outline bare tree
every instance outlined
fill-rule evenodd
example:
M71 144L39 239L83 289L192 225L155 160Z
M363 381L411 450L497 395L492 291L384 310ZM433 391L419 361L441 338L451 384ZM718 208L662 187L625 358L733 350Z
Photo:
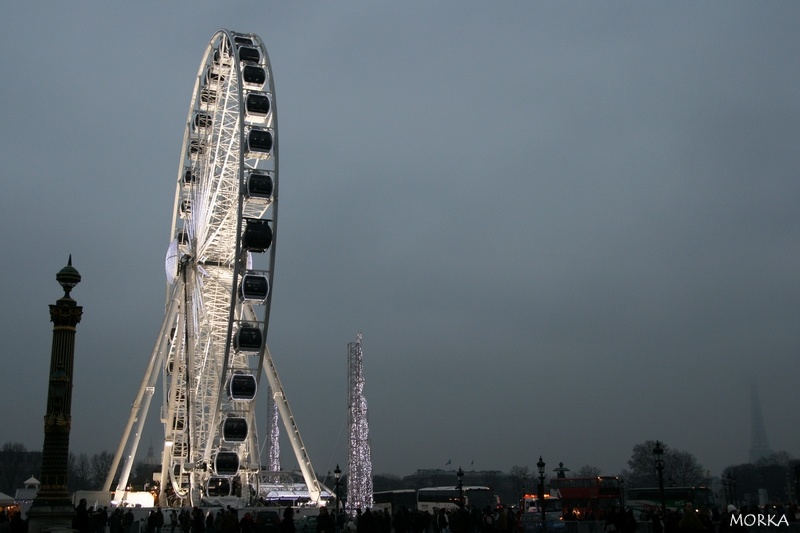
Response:
M674 485L679 486L692 486L700 483L704 476L703 468L698 462L696 458L689 452L673 450L668 454L665 453L665 467L664 474L666 479L671 480Z
M626 481L627 487L653 487L658 485L658 480L654 455L653 450L655 446L655 441L646 441L634 446L632 455L627 464L630 470L623 470L622 475ZM666 455L667 446L663 445Z
M667 445L662 443L664 468L663 477L665 485L673 484L683 486L697 484L703 477L703 468L691 453L669 449ZM646 441L634 446L632 455L628 462L629 470L624 470L622 474L628 487L658 487L658 474L656 468L656 461L653 451L655 447L655 441Z
M91 459L91 482L94 487L102 487L113 462L113 455L106 451L104 451L99 454L93 455Z
M20 485L20 481L24 479L25 472L22 471L25 466L25 460L27 452L25 447L22 443L14 442L6 442L3 446L0 452L0 486L3 492L13 494L14 489Z
M91 464L87 453L83 452L78 455L74 463L73 477L77 490L85 490L89 488L89 483L91 483Z
M586 478L597 477L601 475L601 469L597 467L593 466L587 464L582 466L578 469L576 473L576 477L582 478Z
M523 482L525 482L530 479L531 475L530 470L527 466L522 466L516 465L511 467L509 471L509 475L516 480Z
M509 474L513 480L513 487L514 493L519 495L521 497L526 491L530 491L534 486L529 468L526 466L521 466L515 465L509 470Z

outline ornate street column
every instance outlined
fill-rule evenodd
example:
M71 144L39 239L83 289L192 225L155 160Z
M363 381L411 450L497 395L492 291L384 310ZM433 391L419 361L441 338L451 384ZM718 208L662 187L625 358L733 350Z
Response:
M71 422L71 404L73 380L74 349L76 326L81 321L82 309L70 296L70 292L81 280L81 276L72 264L70 255L68 264L55 277L65 292L55 305L50 305L50 318L54 325L53 333L46 414L44 418L44 441L42 453L41 485L28 513L30 533L36 533L71 527L74 508L67 487L67 476L69 452L69 437Z

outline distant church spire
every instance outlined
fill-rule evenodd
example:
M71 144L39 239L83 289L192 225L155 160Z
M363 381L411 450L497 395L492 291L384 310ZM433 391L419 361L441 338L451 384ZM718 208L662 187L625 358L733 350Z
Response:
M145 459L145 464L149 466L154 466L160 464L159 460L155 457L154 447L151 440L148 450L147 455Z
M759 396L755 380L751 380L751 444L749 458L750 463L755 463L759 460L772 454L773 453L770 447L762 414Z

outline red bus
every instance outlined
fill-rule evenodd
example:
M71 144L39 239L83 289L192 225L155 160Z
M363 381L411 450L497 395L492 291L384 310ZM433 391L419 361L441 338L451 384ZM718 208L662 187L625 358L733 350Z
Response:
M550 478L550 491L557 490L560 497L565 519L570 520L596 520L601 519L611 510L616 507L621 507L623 503L621 484L619 478L614 476L600 476L587 478Z

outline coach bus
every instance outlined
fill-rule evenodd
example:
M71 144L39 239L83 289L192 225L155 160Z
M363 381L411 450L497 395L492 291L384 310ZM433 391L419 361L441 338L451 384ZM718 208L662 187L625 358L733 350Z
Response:
M465 486L460 490L456 487L432 487L422 488L417 491L417 509L422 512L436 513L440 509L454 510L461 506L461 498L463 492L463 505L476 509L484 509L488 506L493 509L497 503L497 499L489 487L477 486Z
M386 510L391 514L393 514L403 507L410 511L417 509L417 491L413 489L399 489L401 490L383 491L373 493L373 509Z
M615 476L598 476L583 478L554 478L550 480L550 489L558 493L566 520L574 520L601 519L612 510L623 505L623 498L621 484L619 478Z
M666 509L677 510L682 509L686 503L692 503L695 508L708 507L713 508L717 503L713 492L710 488L702 486L693 487L664 487L663 492L663 501ZM626 507L631 508L636 514L661 509L662 496L659 488L628 488L626 492Z

